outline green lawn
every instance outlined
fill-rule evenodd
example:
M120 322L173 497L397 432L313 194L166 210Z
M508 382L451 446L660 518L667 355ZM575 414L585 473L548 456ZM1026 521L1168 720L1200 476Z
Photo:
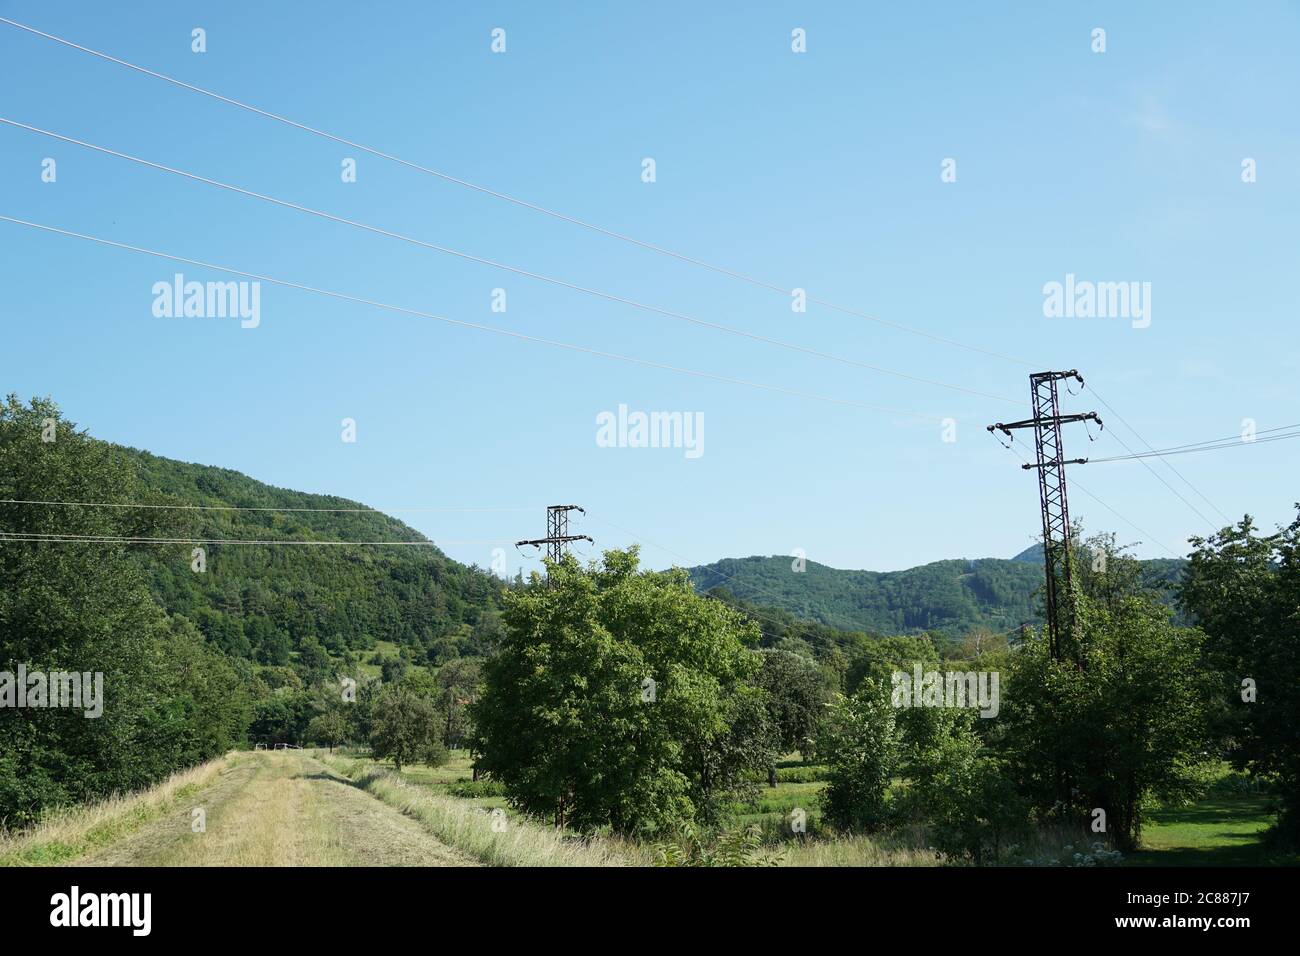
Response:
M1300 864L1300 855L1272 853L1260 838L1274 820L1267 797L1255 795L1237 796L1215 795L1186 807L1166 808L1153 813L1142 834L1143 850L1129 856L1127 863L1138 866L1252 866Z

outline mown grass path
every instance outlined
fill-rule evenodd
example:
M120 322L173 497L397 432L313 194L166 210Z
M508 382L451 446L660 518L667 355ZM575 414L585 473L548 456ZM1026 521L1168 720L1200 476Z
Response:
M416 821L373 797L308 754L295 751L263 752L237 754L212 782L118 842L67 862L79 865L170 866L443 866L476 865L468 856L436 839ZM193 832L194 809L204 810L204 832Z

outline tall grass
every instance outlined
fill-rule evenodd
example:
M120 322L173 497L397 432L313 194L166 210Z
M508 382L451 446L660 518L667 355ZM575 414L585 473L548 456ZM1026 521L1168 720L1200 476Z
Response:
M99 802L49 811L34 827L19 831L0 833L0 866L55 865L73 860L92 850L111 844L158 816L211 781L230 761L232 754L221 757L173 775L155 786L133 793L113 796Z
M487 865L502 866L607 866L634 865L643 862L640 851L614 840L577 838L526 819L514 818L507 820L504 830L494 830L491 815L460 800L435 793L425 787L408 782L396 773L363 760L336 757L317 752L317 758L383 802L420 822L436 837Z
M819 837L800 842L790 841L781 846L778 859L781 866L810 867L927 867L959 865L925 845L924 833L918 831L903 831L895 833L871 835L842 835L831 838Z

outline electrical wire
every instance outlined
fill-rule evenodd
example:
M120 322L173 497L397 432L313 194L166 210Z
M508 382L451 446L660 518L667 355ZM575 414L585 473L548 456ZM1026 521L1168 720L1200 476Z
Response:
M1017 400L967 387L922 377L717 323L524 269L309 207L182 170L6 118L0 116L0 123L32 132L171 174L379 235L587 295L746 339L827 360L915 382L1018 405Z
M390 512L466 513L481 512L516 512L542 510L538 508L517 507L487 508L396 507L390 508L369 508L361 507L337 508L205 505L186 505L128 502L98 502L27 499L0 499L0 504L131 509L186 510L236 512L372 513L387 517Z
M793 292L791 288L776 284L687 255L475 183L265 110L46 32L8 18L0 17L0 22L82 52L313 135L318 136L408 168L600 234L709 271L787 296ZM971 345L899 323L880 318L809 294L808 300L829 309L952 346L1027 367L1034 364L995 351Z
M821 395L790 388L720 375L558 341L390 304L194 259L162 252L12 217L0 214L0 220L56 234L209 269L385 310L434 320L459 327L488 332L516 339L705 379L845 406L883 412L931 421L944 421L938 416Z

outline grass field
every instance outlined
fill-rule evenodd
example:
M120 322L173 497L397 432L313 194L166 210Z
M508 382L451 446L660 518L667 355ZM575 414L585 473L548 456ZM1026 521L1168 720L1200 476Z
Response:
M176 782L127 798L69 812L32 832L0 844L0 864L73 863L86 866L428 866L473 865L474 859L438 840L408 816L376 800L306 752L295 751L230 754L185 775ZM198 828L195 810L202 812L202 829Z
M1268 798L1257 793L1237 791L1230 785L1241 780L1224 766L1207 797L1189 805L1164 807L1153 812L1142 834L1142 849L1125 857L1124 866L1235 866L1300 865L1300 855L1275 852L1262 839L1275 817ZM789 838L791 814L798 809L805 810L808 832L816 834L820 821L819 796L825 785L825 767L803 764L794 754L781 761L781 775L795 780L779 780L776 788L763 787L755 800L735 805L733 820L736 825L759 825L767 837L784 835L789 842L786 851L790 863L798 866L803 859L818 861L808 865L889 865L892 859L920 859L927 865L934 864L933 854L923 851L923 837L885 841L842 840L800 843ZM1054 841L1045 836L1029 857L1069 860L1079 837L1063 836Z
M575 866L650 865L660 860L655 848L605 836L582 838L516 814L492 782L473 782L469 753L455 750L444 766L405 766L401 772L359 753L312 751L235 752L175 776L150 790L56 813L32 830L0 837L0 865L305 866ZM757 824L762 829L765 861L786 866L934 866L949 863L927 847L923 831L845 838L819 837L818 806L825 770L786 760L777 787L761 787L754 799L734 804L728 825L732 830ZM1300 856L1273 852L1261 838L1274 819L1269 800L1225 771L1205 800L1154 811L1143 833L1143 849L1122 861L1133 866L1298 865ZM1022 854L1039 862L1069 864L1079 835L1042 833ZM793 810L805 810L808 836L794 835L789 824ZM195 810L202 810L204 827L195 827Z
M1156 811L1143 833L1143 850L1131 856L1128 863L1140 866L1233 866L1300 865L1300 855L1277 853L1261 839L1275 818L1267 797L1242 795L1220 796L1216 795L1186 807L1167 808Z

